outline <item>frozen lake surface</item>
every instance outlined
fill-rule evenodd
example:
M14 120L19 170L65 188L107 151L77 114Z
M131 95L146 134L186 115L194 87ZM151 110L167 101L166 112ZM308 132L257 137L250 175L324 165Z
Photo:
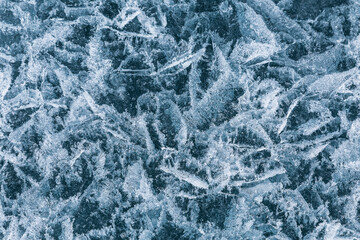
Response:
M193 240L302 239L309 240L360 239L360 0L0 0L0 239L16 240L87 239Z

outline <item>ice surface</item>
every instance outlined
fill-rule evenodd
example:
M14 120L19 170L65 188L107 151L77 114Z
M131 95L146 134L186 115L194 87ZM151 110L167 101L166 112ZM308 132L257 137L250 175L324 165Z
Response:
M140 239L144 240L241 239L360 239L360 2L356 0L42 0L1 0L0 5L0 239L16 240L25 239Z

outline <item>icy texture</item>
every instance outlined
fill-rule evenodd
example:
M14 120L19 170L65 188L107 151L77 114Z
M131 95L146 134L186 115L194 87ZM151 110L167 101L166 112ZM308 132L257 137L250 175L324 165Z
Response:
M189 240L196 239L360 239L360 0L65 0L0 0L0 239L93 239Z

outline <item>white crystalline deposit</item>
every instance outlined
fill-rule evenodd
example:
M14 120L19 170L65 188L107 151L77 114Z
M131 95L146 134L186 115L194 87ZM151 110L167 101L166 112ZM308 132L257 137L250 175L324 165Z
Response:
M359 80L360 20L360 4L352 0L108 0L7 0L0 3L0 239L155 239L173 240L201 239L360 239L359 171L360 167L360 84Z

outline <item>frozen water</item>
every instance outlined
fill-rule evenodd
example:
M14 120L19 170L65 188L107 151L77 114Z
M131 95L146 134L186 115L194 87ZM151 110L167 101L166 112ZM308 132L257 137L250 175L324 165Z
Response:
M16 240L25 239L140 239L144 240L243 239L360 239L360 2L355 0L41 0L0 0L0 239Z

